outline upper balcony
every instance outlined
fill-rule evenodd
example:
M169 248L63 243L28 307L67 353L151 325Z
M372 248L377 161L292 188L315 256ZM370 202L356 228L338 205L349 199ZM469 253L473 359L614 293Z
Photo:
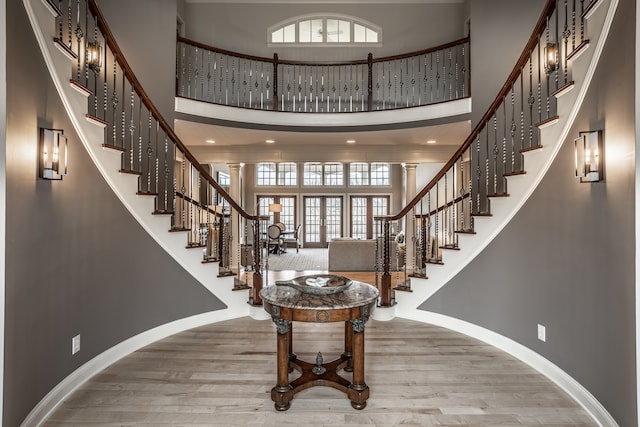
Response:
M470 83L469 36L443 45L405 54L376 58L371 54L366 58L345 62L316 62L283 60L275 53L272 58L252 56L213 47L184 38L178 38L176 94L176 112L209 118L219 121L250 123L257 125L326 129L330 127L351 128L372 128L402 123L410 127L419 123L423 125L432 120L461 121L471 110ZM243 108L242 114L238 114L238 108Z

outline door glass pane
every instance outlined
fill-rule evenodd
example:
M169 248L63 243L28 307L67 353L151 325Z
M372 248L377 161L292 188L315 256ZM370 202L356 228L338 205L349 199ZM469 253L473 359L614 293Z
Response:
M326 200L326 240L330 241L334 238L341 237L341 233L342 229L341 225L342 213L342 198L338 197L328 197Z
M367 213L367 197L351 197L351 237L358 239L366 239Z
M314 198L308 197L304 199L305 201L305 242L320 243L320 206L321 198Z
M282 206L282 210L279 217L280 218L280 222L284 223L286 230L293 230L295 227L295 197L280 197L279 201Z
M374 219L377 216L384 216L388 214L388 197L373 197L372 199L373 215ZM374 220L373 231L373 237L375 238L383 234L382 233L380 222Z

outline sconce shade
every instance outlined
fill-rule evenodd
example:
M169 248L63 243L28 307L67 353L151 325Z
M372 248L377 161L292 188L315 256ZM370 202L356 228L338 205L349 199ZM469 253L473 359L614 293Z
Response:
M597 182L603 179L603 167L602 156L603 152L602 131L592 131L590 132L580 132L578 138L574 140L575 148L575 171L576 175L580 180L580 182Z
M39 150L39 176L44 179L51 180L62 180L63 176L67 175L68 171L68 146L67 139L62 130L41 128Z
M282 205L278 203L271 203L273 204L269 204L268 211L271 212L278 212L278 213L282 211Z
M87 64L90 69L96 72L99 72L102 66L102 46L97 42L89 42L87 46Z
M547 43L544 49L544 68L546 73L548 74L554 71L558 68L558 48L557 44L553 43Z

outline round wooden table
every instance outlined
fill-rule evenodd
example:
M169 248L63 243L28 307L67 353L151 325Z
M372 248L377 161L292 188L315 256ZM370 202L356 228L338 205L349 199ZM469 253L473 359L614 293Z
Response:
M361 282L354 281L345 291L329 295L313 295L285 285L274 285L263 288L260 294L263 300L264 308L271 316L277 328L277 382L270 393L276 409L283 412L288 409L295 393L313 386L328 386L342 391L347 394L353 408L363 409L369 396L369 388L364 381L364 337L365 325L376 305L379 293L375 287ZM323 323L330 322L345 322L345 350L338 359L325 363L321 351L317 355L315 364L299 360L293 351L292 334L292 321ZM301 373L300 377L289 383L288 375L292 368ZM353 374L351 382L337 373L342 369Z

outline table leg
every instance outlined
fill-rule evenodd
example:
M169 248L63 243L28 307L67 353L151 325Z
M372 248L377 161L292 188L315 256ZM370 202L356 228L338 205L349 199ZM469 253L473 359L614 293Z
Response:
M369 396L369 389L364 380L364 325L365 321L362 319L356 319L351 321L353 332L353 379L351 384L348 389L347 393L353 408L359 410L366 408L366 402Z
M281 411L286 411L290 406L290 402L293 396L293 391L288 379L289 359L289 334L291 321L277 319L276 323L277 327L277 384L272 388L271 395L276 410Z
M353 355L352 350L353 352L353 329L350 321L345 321L345 328L344 337L345 343L344 347L345 349L342 355L343 356L348 359L347 364L344 369L347 372L353 372L353 361L352 359Z

